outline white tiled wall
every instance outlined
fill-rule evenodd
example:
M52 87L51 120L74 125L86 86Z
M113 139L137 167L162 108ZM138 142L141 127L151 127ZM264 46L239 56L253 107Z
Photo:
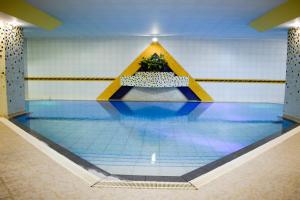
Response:
M199 78L234 78L267 79L285 79L286 53L286 40L207 40L187 40L170 40L162 42L167 48L170 53L180 62L185 69L189 71L192 76Z
M109 38L105 39L39 39L35 40L29 39L27 42L28 76L85 76L116 77L148 46L149 41L139 38L132 39L128 38L122 39L116 39Z
M234 78L257 79L285 79L286 53L286 40L255 40L239 39L207 40L180 38L160 38L160 42L191 75L195 78ZM29 39L27 42L27 76L33 77L38 76L73 76L114 77L118 76L151 42L151 38L139 37L125 37L123 38L58 39ZM217 83L202 83L206 90L215 100L220 101L278 102L283 103L284 91L284 86L280 84L255 84ZM48 98L57 99L95 99L102 91L109 82L43 82L29 81L27 84L27 98L32 99Z
M102 91L108 86L110 82L97 82L65 81L28 81L26 85L27 99L35 99L33 100L42 99L48 99L75 100L73 99L80 100L95 100L100 93Z
M201 86L213 97L215 102L256 102L277 103L284 103L284 84L265 84L243 83L202 83Z

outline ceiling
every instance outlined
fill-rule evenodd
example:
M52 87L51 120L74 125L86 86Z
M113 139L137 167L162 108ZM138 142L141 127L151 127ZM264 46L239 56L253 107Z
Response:
M183 36L205 38L268 38L272 39L281 38L286 38L286 29L280 28L262 33L256 31L249 26L250 22L261 15L284 2L284 0L27 0L27 2L55 17L62 21L63 25L53 31L47 31L34 27L24 27L25 37L67 37L108 36L145 36L155 34L161 36Z

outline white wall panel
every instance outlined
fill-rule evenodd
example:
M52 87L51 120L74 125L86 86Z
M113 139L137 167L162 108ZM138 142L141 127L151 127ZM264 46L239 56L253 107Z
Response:
M225 78L248 79L276 79L285 80L286 56L286 40L264 40L232 39L206 40L182 38L160 38L160 42L191 75L195 78ZM61 76L116 77L147 47L152 38L138 37L125 37L121 38L59 39L28 39L27 44L27 76L31 77L40 76ZM215 100L220 101L244 101L283 102L284 91L281 89L285 86L278 84L262 84L254 83L248 84L226 83L202 83ZM48 97L61 99L65 98L88 99L95 99L98 95L109 82L44 82L29 81L28 86L27 97L30 99L48 98ZM69 91L78 92L72 95ZM56 87L60 89L51 89Z
M284 95L285 85L283 84L267 84L269 83L264 84L242 83L202 83L201 86L213 97L215 102L255 102L278 103L283 103L284 99Z
M37 100L42 99L46 99L75 100L95 100L100 93L102 91L108 86L109 82L97 82L65 81L27 81L26 87L27 91L26 99L32 99Z
M87 76L114 77L119 75L149 44L149 40L139 38L133 39L112 39L109 38L105 39L36 39L27 41L28 76Z
M284 100L284 84L269 84L235 83L202 83L201 85L209 94L213 96L214 100L218 102L259 102L282 103ZM110 82L89 82L67 81L47 82L49 81L28 81L26 86L28 91L27 94L26 99L46 99L87 100L95 100L100 93L102 91L107 87Z
M286 54L287 54L286 40L205 40L197 40L185 39L183 40L167 40L162 42L169 51L185 68L193 76L199 78L229 78L262 79L285 79Z

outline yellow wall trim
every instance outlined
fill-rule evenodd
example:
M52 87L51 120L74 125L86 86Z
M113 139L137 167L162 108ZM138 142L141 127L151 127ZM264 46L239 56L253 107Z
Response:
M113 81L117 79L118 78L108 77L25 77L25 80L28 81ZM198 82L211 82L220 83L224 82L235 83L261 83L280 84L285 84L286 81L284 80L275 80L255 79L229 79L223 78L219 79L209 78L211 79L201 78L195 78L194 80Z
M17 18L37 26L47 30L52 30L56 28L62 24L59 20L51 16L35 7L28 3L24 0L1 0L0 11L9 15Z
M195 80L198 82L222 82L239 83L270 83L279 84L283 84L287 81L283 80L273 80L257 79L203 79L199 78L199 79L196 78Z
M300 16L300 1L298 0L289 0L275 8L258 18L251 22L250 26L251 26L258 31L262 32L273 28L287 22L292 20Z
M108 77L25 77L24 79L28 81L114 81L115 79L116 78Z

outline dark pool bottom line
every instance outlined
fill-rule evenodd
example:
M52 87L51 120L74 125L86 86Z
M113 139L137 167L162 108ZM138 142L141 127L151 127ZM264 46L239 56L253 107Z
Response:
M273 134L252 144L245 147L239 150L221 158L208 164L198 168L181 176L154 176L134 175L130 175L112 174L100 168L85 160L63 147L53 142L47 138L43 136L37 132L27 127L20 123L13 118L9 120L25 131L41 141L46 143L50 147L59 153L63 155L75 163L87 170L94 170L106 176L110 176L115 177L121 180L138 181L145 181L168 182L188 182L225 164L235 159L276 138L280 136L297 127L299 124L296 123L290 127L286 128L279 132Z

